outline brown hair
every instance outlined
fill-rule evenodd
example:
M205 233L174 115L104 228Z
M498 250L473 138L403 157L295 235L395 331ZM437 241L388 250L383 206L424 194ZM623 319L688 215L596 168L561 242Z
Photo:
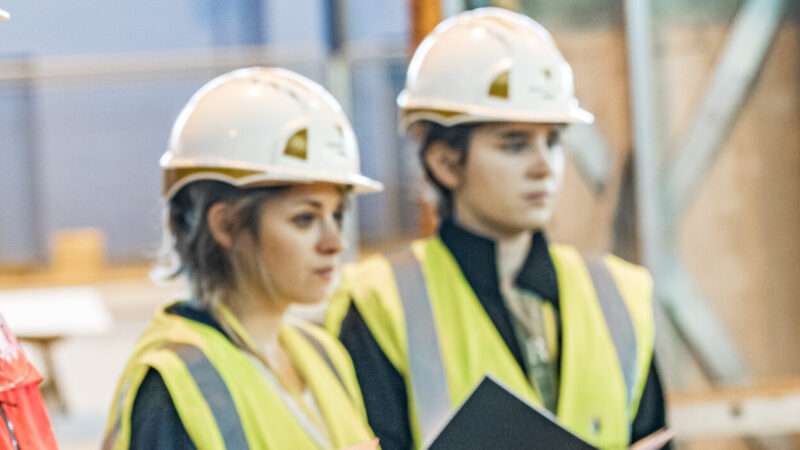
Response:
M441 142L459 153L459 164L465 164L468 156L469 144L473 131L485 123L470 123L446 126L430 121L424 121L419 124L422 131L421 143L419 153L420 162L424 170L427 179L433 186L437 194L438 204L438 211L441 218L447 218L453 214L453 200L451 190L439 182L427 165L426 156L432 145L437 142Z
M158 278L173 279L183 274L189 279L194 299L207 307L219 299L229 298L229 294L243 288L252 281L264 275L255 250L259 242L259 218L264 200L285 189L285 186L242 189L220 181L203 180L190 183L177 192L167 203L165 217L165 235L160 261L154 273ZM208 209L217 202L224 202L232 206L228 232L234 237L233 247L227 250L217 242L210 231L207 219Z

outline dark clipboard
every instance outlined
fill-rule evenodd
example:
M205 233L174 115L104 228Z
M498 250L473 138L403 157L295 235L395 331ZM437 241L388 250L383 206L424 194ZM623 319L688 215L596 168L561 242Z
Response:
M454 413L431 443L423 447L429 450L480 450L493 449L516 450L598 450L558 424L550 413L536 409L487 375L458 410Z

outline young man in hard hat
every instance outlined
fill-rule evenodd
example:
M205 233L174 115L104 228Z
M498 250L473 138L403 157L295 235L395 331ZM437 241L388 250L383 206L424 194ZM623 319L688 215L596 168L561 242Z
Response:
M574 96L573 75L549 33L534 20L508 11L487 7L458 15L440 24L419 46L410 64L405 89L398 98L403 128L416 130L420 139L420 155L426 174L439 193L442 223L436 236L413 243L408 250L388 258L374 257L352 268L343 289L331 306L328 323L351 353L366 401L369 421L385 450L421 448L486 375L491 375L523 399L555 414L560 424L598 448L619 449L665 426L663 395L653 363L654 328L651 297L651 279L646 270L611 256L587 258L572 247L549 244L542 229L549 221L564 172L564 154L558 138L567 124L592 122L594 116L580 108Z

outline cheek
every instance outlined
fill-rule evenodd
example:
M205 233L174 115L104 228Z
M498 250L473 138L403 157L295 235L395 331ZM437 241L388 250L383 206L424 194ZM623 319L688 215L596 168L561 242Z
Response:
M327 295L331 284L316 278L313 271L318 268L318 256L315 249L317 234L312 230L299 230L292 225L274 227L268 232L263 232L260 250L267 278L274 293L287 300L291 303L308 303L320 301Z
M502 208L507 204L513 203L512 199L516 196L515 192L519 189L520 183L525 177L525 163L517 158L495 152L485 152L484 155L469 161L465 173L464 193L484 205L493 209Z
M296 282L304 272L303 268L308 257L309 250L308 239L303 239L303 236L287 227L273 227L271 232L262 233L260 247L260 253L266 269L275 283L281 285Z
M565 163L566 165L564 150L560 147L553 150L548 157L548 163L551 169L553 179L559 188L561 186L565 171Z
M472 190L477 190L496 189L498 185L502 185L506 183L497 183L505 177L514 176L513 172L518 165L514 159L497 151L491 149L479 148L470 153L464 169L464 177L465 185L469 184Z

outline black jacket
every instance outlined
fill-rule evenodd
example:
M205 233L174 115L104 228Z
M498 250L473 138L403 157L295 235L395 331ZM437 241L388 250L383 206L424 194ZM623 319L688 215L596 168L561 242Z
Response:
M412 448L412 439L410 430L406 390L402 377L381 350L354 303L348 311L341 326L340 339L351 355L365 400L370 425L380 439L382 450L407 450ZM501 295L498 280L494 242L468 232L451 221L445 221L439 231L439 235L456 260L479 300L522 369L527 372L517 340L514 335L510 316ZM548 250L547 242L543 233L536 233L532 240L531 249L515 282L518 286L536 293L542 298L551 302L556 312L559 307L559 295L555 269ZM639 409L631 430L632 440L635 441L666 426L664 397L654 362L650 370ZM560 329L557 338L561 339Z

